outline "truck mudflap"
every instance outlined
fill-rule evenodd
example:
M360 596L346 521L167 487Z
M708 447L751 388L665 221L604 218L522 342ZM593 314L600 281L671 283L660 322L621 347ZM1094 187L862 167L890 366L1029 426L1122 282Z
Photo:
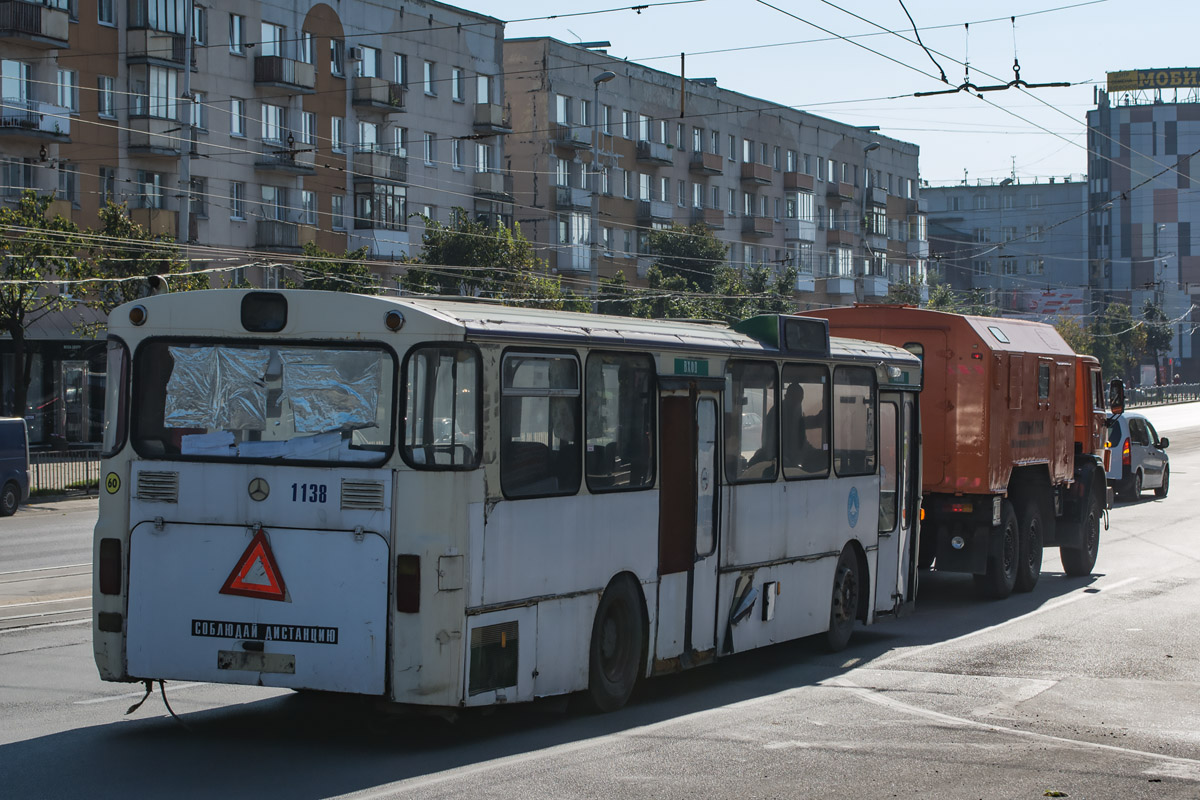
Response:
M133 678L206 681L379 695L385 691L389 557L387 541L376 532L339 531L144 522L134 527L130 542L128 622L126 644L127 672Z

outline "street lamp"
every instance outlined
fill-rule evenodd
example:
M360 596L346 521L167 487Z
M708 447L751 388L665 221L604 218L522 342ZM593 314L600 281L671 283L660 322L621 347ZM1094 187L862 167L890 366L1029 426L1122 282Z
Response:
M867 163L867 154L881 146L878 142L870 142L863 147L863 154L864 184L861 198L860 219L860 236L863 244L864 260L864 276L869 275L871 269L872 253L867 241L867 230L866 199L869 187L871 183L869 169Z
M611 71L604 71L593 77L594 92L591 112L592 136L592 157L591 161L592 171L590 215L589 229L590 233L590 282L593 301L593 311L598 311L598 283L599 239L598 235L599 191L600 170L598 169L599 149L599 125L600 109L598 101L600 85L615 78L616 74Z

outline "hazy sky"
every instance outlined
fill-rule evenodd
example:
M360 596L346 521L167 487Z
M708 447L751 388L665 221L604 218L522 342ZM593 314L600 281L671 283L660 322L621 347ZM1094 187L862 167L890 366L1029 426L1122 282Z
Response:
M1071 88L989 92L982 99L964 93L916 99L912 93L946 88L931 57L915 44L912 29L899 0L827 2L820 0L717 0L651 6L638 14L627 9L575 16L566 15L618 7L610 0L590 0L565 6L560 0L463 0L457 5L510 22L505 31L508 38L548 36L570 42L608 40L610 54L678 75L683 52L689 77L717 77L720 86L855 125L879 125L883 134L920 145L921 176L933 185L962 182L965 169L970 181L1076 175L1085 174L1085 115L1108 71L1145 68L1198 67L1195 4L1178 0L1039 0L969 3L944 0L904 0L924 42L954 87L964 82L964 61L969 61L971 82L980 86L1013 80L1014 40L1024 82L1071 82ZM513 21L558 14L558 19Z

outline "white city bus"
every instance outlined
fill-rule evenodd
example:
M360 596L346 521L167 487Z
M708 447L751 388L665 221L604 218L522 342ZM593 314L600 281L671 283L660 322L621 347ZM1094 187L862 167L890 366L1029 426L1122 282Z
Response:
M832 649L844 647L854 626L910 609L916 594L919 359L897 347L829 337L825 320L770 315L732 326L554 312L491 305L304 291L217 290L160 295L122 306L110 315L103 491L95 535L94 648L100 674L112 681L189 680L356 693L400 703L444 707L479 706L584 691L605 711L625 704L636 681L778 642L823 633Z

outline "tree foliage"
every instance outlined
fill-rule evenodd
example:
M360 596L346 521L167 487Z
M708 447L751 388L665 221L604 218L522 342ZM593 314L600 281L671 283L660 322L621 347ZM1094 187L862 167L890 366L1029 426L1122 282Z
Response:
M1144 353L1155 366L1156 383L1162 383L1166 370L1160 368L1160 355L1170 350L1173 337L1173 332L1162 307L1148 299L1142 309L1142 319L1144 323L1145 335ZM1166 382L1170 382L1170 376L1166 375Z
M345 253L340 257L331 252L323 250L312 242L306 242L303 247L302 256L291 265L292 272L282 282L288 288L348 292L372 295L381 294L382 288L374 278L366 261L370 250L365 246Z
M674 223L670 229L656 229L649 232L647 239L648 253L654 257L654 263L667 278L681 278L701 292L712 292L717 281L719 269L727 263L727 247L715 237L711 229L703 224L696 224L686 227Z
M78 253L82 246L78 230L74 223L60 215L46 218L53 196L24 191L15 207L0 208L0 280L0 327L12 337L14 358L13 414L22 415L26 405L31 363L26 335L27 328L44 315L64 308L71 300L59 294L53 285L44 281L77 279L82 271Z
M1145 350L1146 334L1145 327L1132 318L1130 306L1119 303L1110 303L1089 327L1094 340L1093 355L1099 359L1104 376L1119 377L1130 383L1136 382L1138 361L1138 355Z

